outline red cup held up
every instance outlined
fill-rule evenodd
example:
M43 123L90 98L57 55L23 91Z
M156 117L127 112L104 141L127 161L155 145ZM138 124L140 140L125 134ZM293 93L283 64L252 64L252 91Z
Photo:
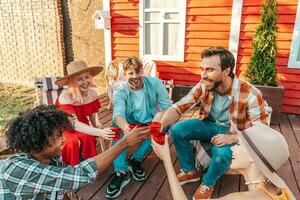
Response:
M161 123L157 122L153 122L149 125L150 129L150 135L153 139L156 142L161 145L163 145L165 142L165 133L161 132Z
M120 139L120 135L122 130L119 128L111 128L111 129L115 134L114 138L113 139L114 141L118 141Z

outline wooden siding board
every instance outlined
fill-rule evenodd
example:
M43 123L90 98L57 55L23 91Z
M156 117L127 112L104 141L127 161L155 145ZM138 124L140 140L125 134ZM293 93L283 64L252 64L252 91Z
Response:
M187 23L191 23L195 24L200 23L204 24L217 23L221 23L230 24L231 16L225 15L223 16L187 16Z
M186 36L187 39L227 39L228 41L229 36L229 32L212 32L214 33L207 31L187 31ZM199 51L198 53L200 53Z
M279 14L277 23L279 24L283 23L281 24L294 24L295 19L296 15L294 14L287 15L289 14L285 15L280 15ZM242 23L244 23L259 24L260 22L260 15L244 15L242 18Z
M137 17L139 16L138 9L134 10L118 10L120 11L115 10L111 10L111 16L112 18L117 17Z
M257 24L246 24L242 23L241 27L241 31L244 32L253 32L253 30L256 30ZM292 24L286 24L283 26L278 26L278 30L279 34L281 32L285 32L292 33L293 31L294 25Z
M126 18L128 17L117 17L119 18L115 17L117 18L112 18L111 20L112 26L119 24L137 24L139 23L138 18L139 17Z
M220 6L220 7L216 5L215 7L211 8L187 8L187 15L189 16L193 15L200 16L209 16L211 15L216 16L223 15L227 15L231 16L231 12L232 10L231 6L223 7Z
M280 32L282 33L278 33L277 38L278 41L291 41L292 35L292 33ZM252 40L253 36L254 36L255 32L251 32L249 31L247 32L241 32L240 35L240 40Z
M125 31L123 30L130 31L137 31L138 29L138 25L125 24L119 25L121 24L115 24L117 25L113 25L111 29L113 30L111 31Z
M232 5L232 1L224 0L213 0L215 1L208 0L194 1L196 0L192 1L188 1L187 6L188 8L192 8L194 7L198 8L202 7L205 8L212 7L216 7L216 5L226 6L230 7Z
M128 2L126 3L112 3L111 5L111 9L114 10L133 10L138 9L139 3L135 2L132 3Z
M244 7L245 6L253 6L257 5L255 6L259 5L259 6L263 4L264 2L264 0L243 0ZM277 3L280 5L297 5L298 0L277 0Z
M130 37L134 37L138 38L139 36L138 31L128 31L124 30L126 31L112 31L112 37L117 38L117 37L119 38Z
M170 73L168 72L172 71L172 73L183 74L195 74L199 75L200 73L199 67L195 68L181 67L172 67L162 66L158 65L157 68L160 73L164 72L165 73Z
M219 32L230 31L230 24L187 24L186 26L186 30L189 31L206 31Z
M281 107L281 111L283 112L295 114L299 114L300 112L300 107L296 106L286 105L282 105Z
M278 15L285 14L295 14L297 9L297 6L295 5L285 5L283 6L279 5L278 8ZM251 14L258 15L260 14L261 6L244 6L243 11L242 9L242 14Z

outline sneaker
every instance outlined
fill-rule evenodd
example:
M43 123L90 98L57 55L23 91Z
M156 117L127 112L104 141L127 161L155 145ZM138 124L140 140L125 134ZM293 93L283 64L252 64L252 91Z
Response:
M145 172L141 167L141 166L140 162L136 160L132 157L131 156L128 160L128 168L131 173L132 173L133 177L136 181L142 181L146 179Z
M184 172L181 168L180 170L181 171L178 175L177 173L177 178L181 186L182 185L183 185L187 183L200 181L200 174L199 172L195 170L192 173L188 172L189 173Z
M208 199L210 199L211 196L213 191L213 187L209 187L205 185L202 182L199 187L197 189L193 197L193 200Z
M125 174L124 174L121 172L116 172L116 174L115 174L107 188L106 192L105 197L112 199L117 197L121 194L122 190L125 186L129 184L130 180L130 173L128 172Z

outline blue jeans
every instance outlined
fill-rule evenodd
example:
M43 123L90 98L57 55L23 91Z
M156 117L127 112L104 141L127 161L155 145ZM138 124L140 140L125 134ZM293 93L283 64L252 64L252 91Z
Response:
M210 142L212 137L218 134L225 134L227 130L227 127L218 124L213 121L209 120L191 119L181 121L173 125L171 133L174 145L176 149L177 155L183 171L186 172L195 170L195 160L194 149L189 140L199 140L202 142ZM231 144L220 147L213 145L212 149L212 155L211 160L209 164L207 172L203 175L202 181L206 186L210 187L215 185L216 181L223 175L230 166L232 157Z
M152 149L151 142L150 138L147 138L140 144L138 148L132 155L133 158L138 161L142 161L142 160L146 154L147 155ZM117 156L113 162L115 172L122 171L128 171L128 166L126 161L127 159L127 153L125 148L118 156ZM123 138L123 131L120 136L120 138ZM117 141L112 141L113 146L116 142Z

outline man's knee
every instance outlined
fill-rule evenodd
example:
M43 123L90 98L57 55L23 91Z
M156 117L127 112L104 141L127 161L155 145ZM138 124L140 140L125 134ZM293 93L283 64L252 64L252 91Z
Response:
M182 139L184 138L184 131L181 125L179 124L181 123L177 123L173 125L171 129L171 135L173 140Z
M232 153L230 148L228 147L220 147L214 146L213 149L213 155L215 162L220 164L225 163L226 163L226 164L231 162L232 157Z

